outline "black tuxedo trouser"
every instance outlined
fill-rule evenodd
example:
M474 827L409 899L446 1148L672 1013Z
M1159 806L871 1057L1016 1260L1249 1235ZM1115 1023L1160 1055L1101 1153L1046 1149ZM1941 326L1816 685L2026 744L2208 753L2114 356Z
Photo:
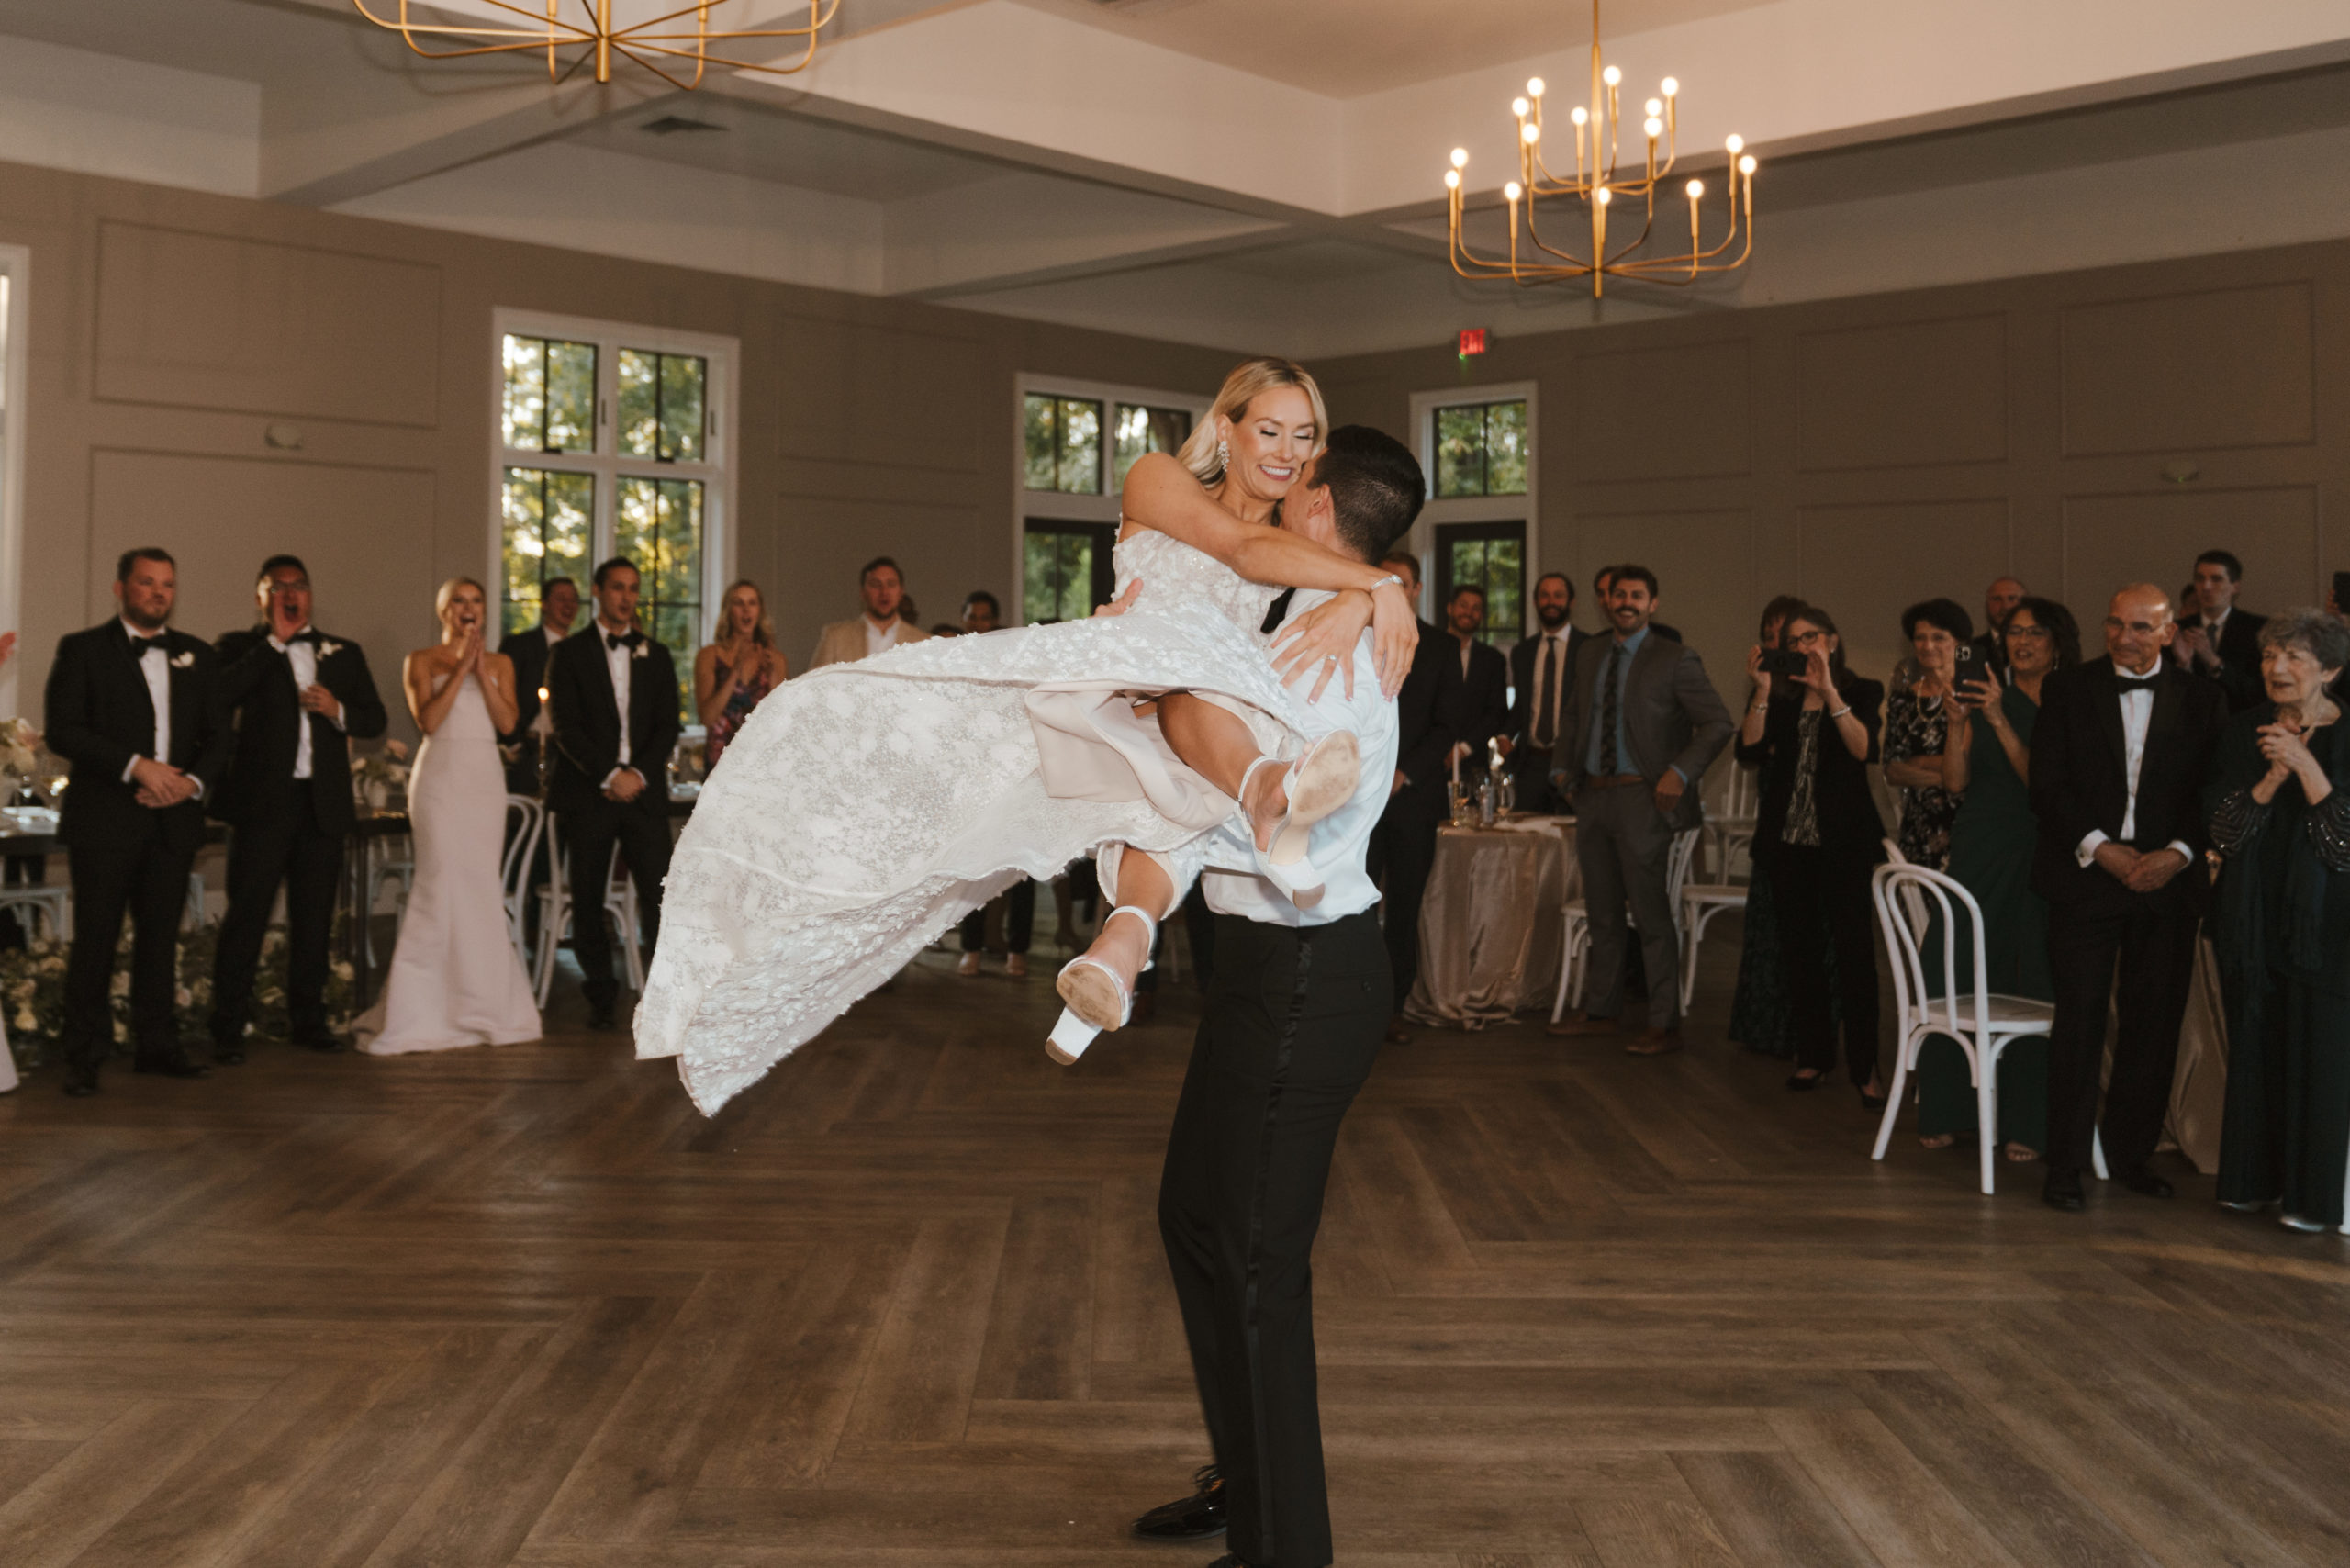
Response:
M1216 970L1170 1132L1159 1197L1159 1221L1213 1450L1227 1487L1230 1549L1259 1568L1320 1568L1333 1560L1318 1414L1310 1261L1337 1131L1380 1049L1393 991L1378 923L1367 913L1303 931L1219 917Z
M2106 1085L2102 1136L2109 1168L2118 1178L2138 1173L2157 1148L2170 1101L2179 1036L2191 986L2199 919L2172 899L2131 893L2118 885L2110 892L2051 906L2048 945L2056 990L2049 1059L2049 1166L2075 1171L2091 1167L2102 1057L2118 969L2122 977L2110 1080Z
M328 978L336 889L342 871L344 836L318 827L312 795L315 780L296 780L285 815L239 823L231 834L227 873L228 907L221 924L217 951L211 1031L216 1042L241 1036L251 1016L251 995L277 890L283 884L286 902L288 954L287 1020L296 1033L325 1029L324 992Z
M153 822L143 822L129 832L73 846L68 856L73 899L73 941L68 957L63 1054L71 1070L94 1075L112 1045L111 980L123 916L129 913L134 931L130 993L136 1049L140 1058L171 1055L180 1047L174 1011L178 927L196 848L168 848Z
M1554 755L1554 748L1537 749L1528 745L1516 747L1505 763L1516 783L1516 806L1521 812L1540 814L1554 814L1561 810L1559 798L1550 781Z
M1443 802L1417 785L1409 785L1392 796L1371 837L1367 860L1369 875L1382 887L1384 939L1393 981L1393 1011L1401 1012L1416 981L1419 962L1420 912L1432 868L1438 831L1443 820Z
M1008 954L1025 954L1031 946L1035 900L1035 883L1024 879L1011 887L994 902L1003 906L1003 935ZM984 946L986 915L990 906L983 906L968 913L959 926L960 950L966 953L979 952Z
M643 924L643 955L648 966L657 934L662 887L668 868L672 845L666 815L598 797L591 805L558 813L562 845L569 858L573 948L583 973L583 991L591 1003L609 1006L617 997L610 936L602 913L614 845L618 845L633 879Z

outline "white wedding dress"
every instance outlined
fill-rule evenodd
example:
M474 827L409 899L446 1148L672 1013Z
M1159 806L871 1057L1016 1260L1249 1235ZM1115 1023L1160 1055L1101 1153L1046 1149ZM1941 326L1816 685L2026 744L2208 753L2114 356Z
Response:
M1172 756L1153 723L1135 717L1129 696L1188 689L1243 714L1269 756L1298 750L1301 700L1274 676L1261 623L1279 589L1248 583L1205 554L1147 530L1115 547L1120 591L1139 577L1142 594L1126 614L909 644L856 663L830 666L782 685L754 711L707 782L672 860L655 956L634 1021L639 1058L677 1057L690 1097L710 1114L901 969L940 933L1021 878L1048 879L1097 846L1117 840L1169 856L1184 888L1205 858L1205 835L1230 816L1235 804Z
M507 790L495 727L476 677L469 675L440 728L422 742L408 781L415 876L383 997L353 1027L363 1051L388 1055L534 1040L543 1035L532 984L513 945L504 910L500 869L504 842Z

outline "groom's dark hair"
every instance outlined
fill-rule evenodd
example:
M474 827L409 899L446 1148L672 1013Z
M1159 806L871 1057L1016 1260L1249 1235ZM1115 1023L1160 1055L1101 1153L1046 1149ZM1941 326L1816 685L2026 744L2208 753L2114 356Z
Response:
M1350 425L1333 429L1313 471L1313 484L1330 490L1338 535L1357 556L1367 563L1377 563L1412 526L1425 500L1426 482L1420 465L1406 447L1382 431L1369 426Z

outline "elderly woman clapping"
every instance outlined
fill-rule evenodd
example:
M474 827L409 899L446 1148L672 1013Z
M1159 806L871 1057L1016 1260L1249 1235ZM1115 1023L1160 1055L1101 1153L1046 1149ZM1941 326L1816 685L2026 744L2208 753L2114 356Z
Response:
M2343 1225L2350 1136L2350 739L2328 689L2350 661L2350 624L2312 609L2273 615L2261 633L2261 667L2267 700L2230 721L2207 789L2214 846L2225 856L2214 934L2221 959L2231 1051L2218 1196L2228 1207L2251 1212L2278 1202L2286 1226L2312 1233Z

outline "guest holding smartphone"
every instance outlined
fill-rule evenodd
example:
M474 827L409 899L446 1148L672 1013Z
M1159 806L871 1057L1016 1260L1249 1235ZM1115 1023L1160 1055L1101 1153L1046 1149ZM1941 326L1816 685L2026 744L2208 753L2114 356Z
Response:
M1959 810L1962 792L1947 787L1942 756L1948 735L1959 662L1974 663L1973 624L1965 610L1951 599L1939 598L1914 604L1902 612L1901 622L1920 675L1911 686L1892 695L1886 705L1882 762L1886 781L1899 790L1899 819L1896 838L1903 856L1912 863L1942 871L1948 864L1952 824Z

